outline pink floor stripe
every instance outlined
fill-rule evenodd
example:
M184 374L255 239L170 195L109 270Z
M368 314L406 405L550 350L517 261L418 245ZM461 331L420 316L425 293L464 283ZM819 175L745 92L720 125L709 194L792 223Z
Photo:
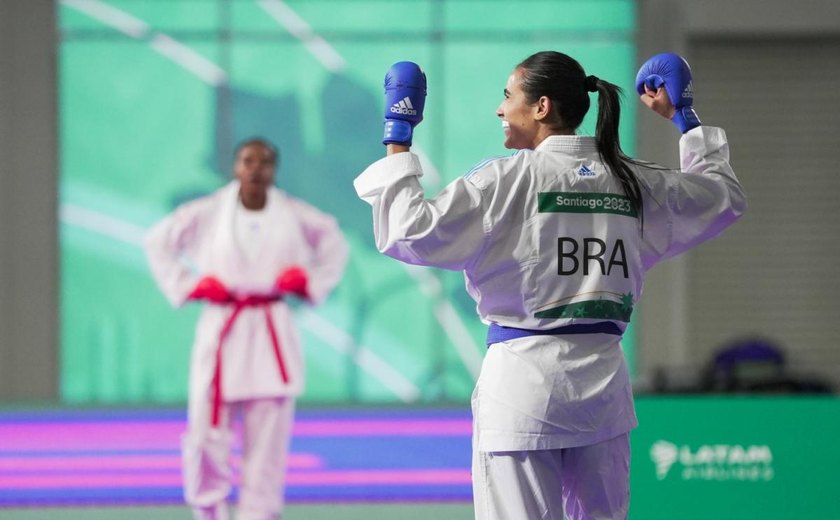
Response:
M21 423L10 425L0 425L0 439L4 439L0 447L1 451L40 450L76 450L80 449L105 450L167 449L178 448L181 436L184 430L184 423L149 422L139 422L65 423L33 424Z
M338 486L347 485L414 485L418 484L433 485L471 484L471 471L461 469L430 469L428 470L357 470L298 472L290 473L287 478L288 483L298 485Z
M162 472L155 474L147 474L139 475L133 474L105 473L85 475L36 475L0 476L0 489L10 490L15 489L69 489L119 488L158 487L181 487L181 474L177 472Z
M294 429L294 434L304 436L377 436L381 435L394 436L457 436L470 435L472 430L472 424L470 420L389 420L354 420L350 421L338 420L309 420L296 422Z
M0 474L19 474L36 471L47 472L69 471L73 472L119 470L129 471L140 470L172 470L180 472L181 468L180 455L176 453L171 455L149 455L140 453L135 455L68 456L70 457L52 456L22 457L24 456L0 457ZM287 460L290 469L316 469L325 467L324 461L318 455L303 453L291 453ZM237 467L241 466L241 457L233 456L232 461L233 465Z
M452 469L441 470L359 470L290 472L287 477L287 483L291 485L324 486L344 486L387 485L399 486L420 484L435 485L470 484L470 470ZM181 487L181 474L176 472L165 473L137 475L109 474L85 475L0 476L0 488L8 490L15 489L76 489L109 488L166 487Z
M105 422L67 423L61 424L61 433L57 435L55 424L21 423L0 425L0 451L90 449L102 450L159 449L171 449L177 445L185 427L184 422L138 421L134 422ZM296 422L293 435L316 437L421 436L457 436L470 435L472 426L469 420L352 420L331 421L306 420Z
M36 471L49 472L67 471L72 472L76 471L81 472L92 470L171 470L180 471L181 460L176 456L137 455L139 456L118 456L50 457L0 457L0 474L19 474Z

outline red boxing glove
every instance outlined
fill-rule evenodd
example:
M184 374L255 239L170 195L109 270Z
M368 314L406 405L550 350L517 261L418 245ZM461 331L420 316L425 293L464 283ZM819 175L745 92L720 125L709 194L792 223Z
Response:
M281 295L288 294L293 294L302 298L308 298L308 293L307 289L308 281L308 277L306 271L302 268L298 266L292 266L283 271L276 279L275 286Z
M188 296L190 300L206 300L215 303L228 303L234 299L228 290L220 280L213 276L203 276Z

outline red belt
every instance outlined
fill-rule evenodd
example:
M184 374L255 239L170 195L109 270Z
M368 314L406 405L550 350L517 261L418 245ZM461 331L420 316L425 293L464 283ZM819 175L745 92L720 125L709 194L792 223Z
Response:
M234 323L242 310L247 307L263 307L267 325L270 335L281 378L286 385L289 381L279 342L271 313L271 304L282 299L277 295L251 295L238 298L232 301L233 308L222 328L219 335L219 340L215 356L215 367L212 381L213 395L212 426L215 427L219 425L222 399L222 386L221 381L222 359L221 355L223 343L232 329Z

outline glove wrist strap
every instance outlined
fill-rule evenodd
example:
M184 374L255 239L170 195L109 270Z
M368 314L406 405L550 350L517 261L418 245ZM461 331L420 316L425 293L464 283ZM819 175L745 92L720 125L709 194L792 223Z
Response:
M411 124L407 121L392 119L386 119L384 125L384 131L383 144L399 144L409 146L412 144L413 129Z
M696 127L700 126L701 122L692 106L687 106L678 108L671 120L683 134Z

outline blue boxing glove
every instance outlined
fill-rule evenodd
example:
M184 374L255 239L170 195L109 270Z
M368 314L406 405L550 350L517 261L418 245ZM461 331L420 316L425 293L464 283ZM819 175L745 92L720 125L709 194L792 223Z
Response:
M412 142L413 128L422 121L427 87L425 74L418 65L412 62L405 61L393 64L385 75L384 84L385 91L384 132L383 144L393 143L410 146Z
M702 124L701 123L693 107L693 90L691 70L685 59L675 53L660 53L647 60L641 67L636 78L636 89L640 96L645 93L645 86L654 91L664 86L667 94L676 111L671 119L682 134Z

